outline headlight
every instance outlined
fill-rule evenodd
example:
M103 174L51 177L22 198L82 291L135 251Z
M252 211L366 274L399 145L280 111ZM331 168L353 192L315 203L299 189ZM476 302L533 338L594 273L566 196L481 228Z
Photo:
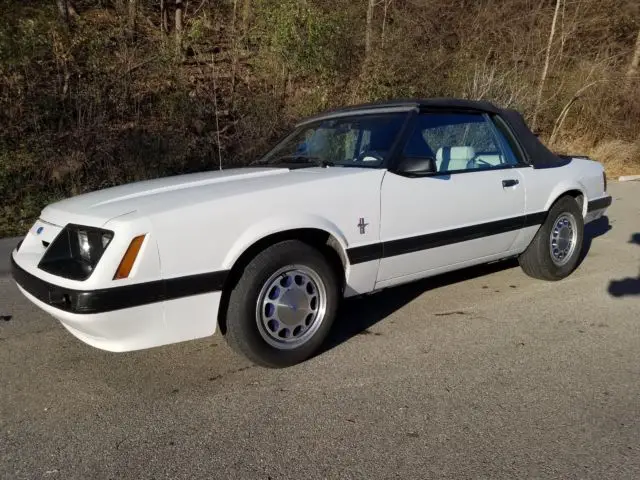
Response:
M53 241L38 265L39 268L52 274L75 280L84 280L90 276L104 252L113 238L113 232L97 228L68 224Z
M78 249L80 257L89 264L96 264L113 237L113 233L96 229L88 229L84 227L78 227L77 234Z
M78 230L77 235L80 253L81 257L88 262L90 262L91 247L89 243L88 234L85 230Z

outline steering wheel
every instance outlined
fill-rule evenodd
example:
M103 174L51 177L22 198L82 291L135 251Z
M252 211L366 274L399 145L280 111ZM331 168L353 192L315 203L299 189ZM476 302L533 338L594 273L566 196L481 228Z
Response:
M485 166L490 168L494 166L493 165L486 161L481 159L473 158L475 159L470 160L467 165L467 168L474 168L477 166L475 165L480 165Z
M358 156L355 161L358 162L362 162L366 163L371 162L382 162L384 159L384 155L378 151L374 150L367 150Z

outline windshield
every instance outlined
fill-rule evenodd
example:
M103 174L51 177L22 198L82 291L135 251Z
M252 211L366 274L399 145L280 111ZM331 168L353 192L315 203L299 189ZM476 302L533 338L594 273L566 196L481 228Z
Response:
M332 166L346 166L379 167L385 164L392 146L406 118L406 113L394 114L365 115L350 117L327 119L301 126L263 158L254 163L263 165L286 164Z

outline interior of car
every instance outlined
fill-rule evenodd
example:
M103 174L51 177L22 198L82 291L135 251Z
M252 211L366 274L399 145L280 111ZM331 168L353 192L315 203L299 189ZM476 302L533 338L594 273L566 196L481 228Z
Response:
M421 116L413 133L409 138L403 152L406 157L429 157L435 159L436 167L438 173L490 168L513 162L513 159L506 158L500 146L499 134L492 129L489 120L482 115L475 114L431 114Z
M449 171L486 168L500 165L505 163L503 156L498 152L477 152L472 146L451 146L449 147L442 147L437 150L435 158L438 171Z

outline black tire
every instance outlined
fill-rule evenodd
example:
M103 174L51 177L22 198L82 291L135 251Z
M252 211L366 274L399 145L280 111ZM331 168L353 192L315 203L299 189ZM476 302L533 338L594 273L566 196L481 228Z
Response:
M341 295L340 283L338 274L321 252L305 243L295 240L289 240L272 245L258 254L249 262L231 291L226 316L226 340L233 349L256 364L271 368L280 368L298 364L313 355L325 340L335 318ZM256 306L263 286L276 271L291 265L301 265L315 272L324 286L326 294L326 306L324 318L315 332L305 343L293 349L279 349L266 342L259 329L256 311Z
M557 200L550 210L545 221L526 250L519 257L519 263L524 272L529 276L539 279L551 281L561 280L571 274L577 266L582 251L584 232L584 221L581 210L575 199L569 196L564 196ZM562 266L554 263L550 250L550 235L557 219L562 215L569 213L575 218L577 232L576 245L566 262Z

